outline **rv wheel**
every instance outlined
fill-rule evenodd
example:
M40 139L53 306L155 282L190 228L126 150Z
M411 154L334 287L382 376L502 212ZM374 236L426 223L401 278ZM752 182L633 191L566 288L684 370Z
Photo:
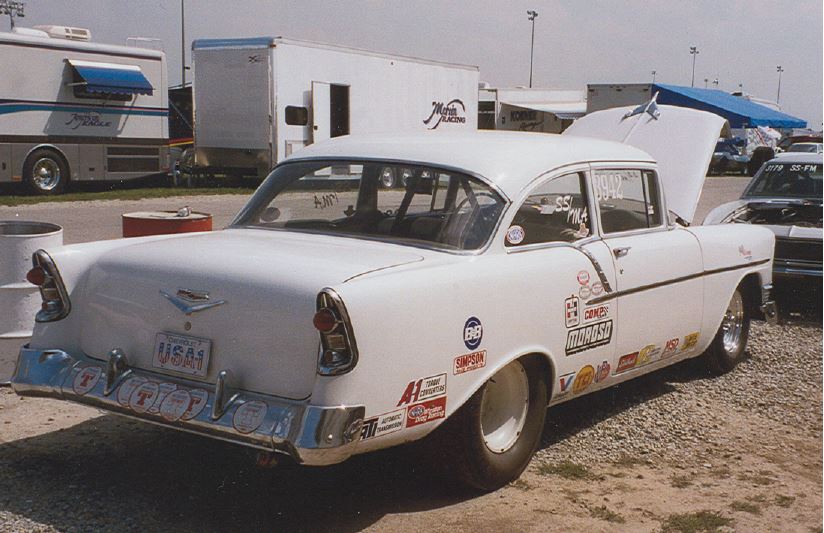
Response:
M62 193L69 178L69 168L62 156L54 150L47 148L39 148L30 153L23 166L23 178L26 185L31 192L41 195L54 195Z

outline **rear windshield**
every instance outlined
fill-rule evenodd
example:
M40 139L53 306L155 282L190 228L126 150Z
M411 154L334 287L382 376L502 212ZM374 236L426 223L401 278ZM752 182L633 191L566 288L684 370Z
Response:
M747 189L744 196L770 197L786 197L815 198L822 199L822 169L821 164L801 163L781 163L769 162L762 168Z
M475 250L484 246L496 227L505 205L503 198L489 186L477 178L457 172L416 165L375 161L312 162L282 164L271 173L232 224L241 226L369 238L455 250Z

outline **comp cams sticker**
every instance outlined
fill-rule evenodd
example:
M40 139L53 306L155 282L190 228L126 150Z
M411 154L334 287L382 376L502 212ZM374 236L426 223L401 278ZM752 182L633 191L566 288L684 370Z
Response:
M568 331L565 352L567 356L605 345L609 344L611 340L613 322L611 319L601 322L599 322L573 329Z

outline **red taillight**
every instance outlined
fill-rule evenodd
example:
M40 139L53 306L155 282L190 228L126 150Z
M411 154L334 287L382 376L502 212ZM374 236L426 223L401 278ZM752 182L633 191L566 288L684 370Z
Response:
M44 269L39 266L34 266L26 275L26 279L34 285L38 286L42 286L45 282L46 278L46 274Z
M316 329L322 333L327 334L333 332L336 328L339 322L336 316L332 310L327 308L322 308L316 312L313 318L313 324Z

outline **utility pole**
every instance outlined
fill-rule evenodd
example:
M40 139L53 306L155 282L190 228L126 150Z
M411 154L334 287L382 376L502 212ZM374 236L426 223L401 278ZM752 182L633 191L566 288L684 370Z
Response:
M655 82L656 76L656 70L652 70L651 72L652 76L652 84L656 83Z
M690 55L691 53L693 59L692 64L692 72L691 87L694 87L695 64L696 60L696 56L698 55L699 51L696 46L691 46L690 49Z
M185 9L184 0L181 0L181 88L185 87L186 80L186 76L185 72L186 68L185 63L185 55L186 51L185 38Z
M776 103L780 103L780 98L781 78L781 74L782 74L784 70L780 64L778 67L777 65L777 71L779 76L778 79L778 87L777 94Z
M15 17L25 17L24 11L25 3L20 1L0 0L0 15L8 15L10 18L10 22L11 30L14 30L15 26Z
M533 72L533 65L534 43L534 38L535 20L538 16L538 12L533 10L527 10L528 18L532 23L532 32L530 54L530 68L529 87L532 88Z

